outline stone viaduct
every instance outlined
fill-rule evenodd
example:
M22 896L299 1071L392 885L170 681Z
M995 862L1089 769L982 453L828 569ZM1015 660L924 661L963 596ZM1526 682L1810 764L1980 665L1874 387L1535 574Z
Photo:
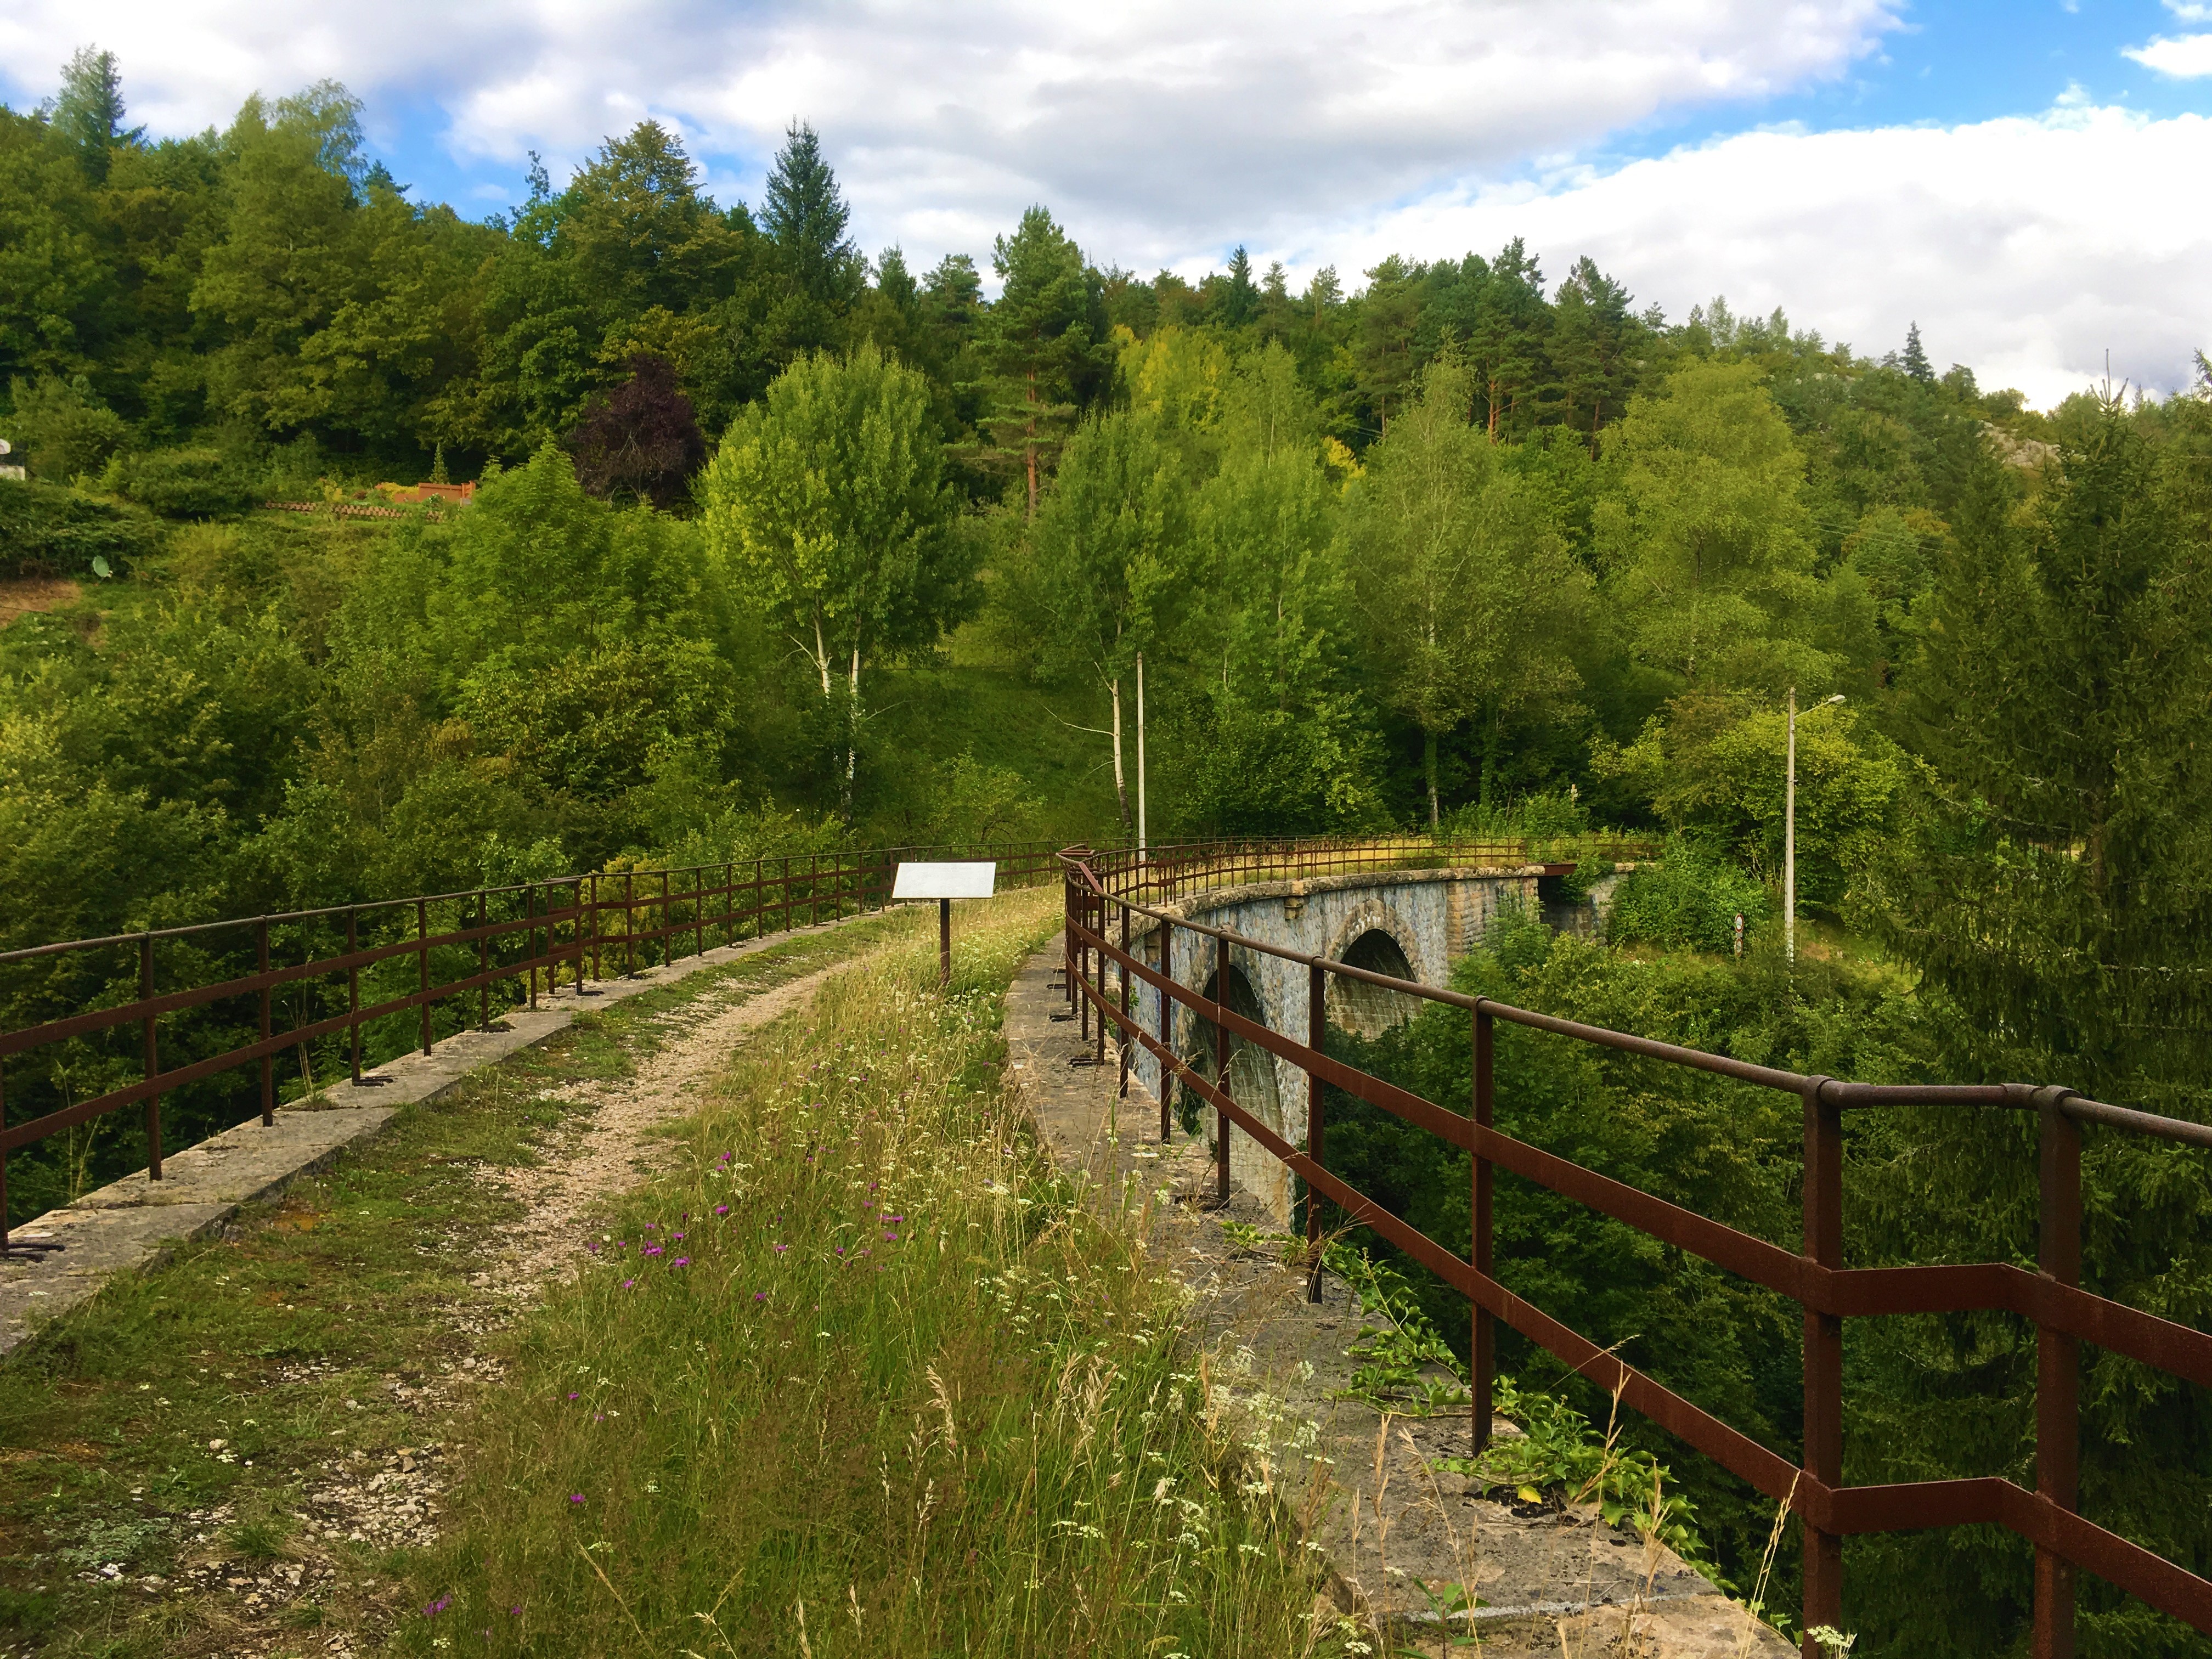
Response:
M1200 891L1162 910L1277 946L1439 988L1448 985L1451 963L1473 949L1494 917L1509 904L1524 905L1559 930L1588 933L1598 927L1618 877L1604 878L1585 901L1555 897L1555 870L1531 866L1384 871L1249 884ZM1308 1029L1306 970L1298 964L1237 945L1231 951L1227 1001L1244 1017L1303 1039ZM1232 1037L1229 1067L1232 1096L1294 1145L1304 1140L1307 1115L1305 1078L1296 1066ZM1331 1025L1373 1036L1419 1011L1418 1000L1332 976L1326 1018ZM1292 1212L1287 1171L1247 1136L1231 1139L1231 1177L1268 1206L1286 1226ZM1215 958L1212 940L1178 932L1170 964L1174 978L1205 996L1214 996ZM1175 1007L1174 1049L1209 1077L1213 1073L1212 1027L1192 1011ZM1148 1031L1159 1034L1162 996L1140 985L1133 994L1133 1012ZM1131 1070L1157 1097L1161 1091L1160 1063L1139 1048ZM1160 955L1159 928L1132 933L1131 951L1157 969ZM1211 1134L1212 1115L1206 1111L1197 1133Z

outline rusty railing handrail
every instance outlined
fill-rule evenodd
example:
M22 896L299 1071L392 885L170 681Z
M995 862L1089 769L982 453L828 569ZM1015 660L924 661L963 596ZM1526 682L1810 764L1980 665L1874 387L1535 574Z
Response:
M1307 1235L1318 1292L1321 1200L1378 1233L1449 1284L1473 1304L1472 1429L1478 1450L1489 1437L1493 1318L1503 1322L1801 1517L1807 1528L1803 1625L1838 1625L1841 1618L1841 1538L1856 1534L1971 1524L2000 1525L2035 1546L2035 1652L2071 1654L2077 1566L2203 1632L2212 1632L2212 1583L2078 1515L2079 1343L2086 1340L2203 1386L2212 1386L2212 1335L2081 1289L2080 1126L2087 1121L2212 1149L2212 1127L2090 1100L2063 1086L2021 1085L1865 1085L1754 1064L1388 975L1218 928L1127 896L1161 883L1160 858L1064 849L1065 988L1103 1064L1108 1024L1116 1028L1124 1095L1133 1050L1149 1052L1161 1066L1160 1133L1169 1139L1170 1076L1216 1110L1216 1201L1227 1200L1231 1127L1241 1129L1307 1183ZM1805 1314L1805 1443L1796 1464L1743 1434L1516 1296L1492 1274L1491 1184L1498 1166L1797 1302ZM1498 1020L1798 1096L1805 1115L1804 1250L1794 1253L1504 1134L1492 1126L1494 1026ZM1844 1317L1977 1310L2007 1311L2033 1321L2038 1329L2037 1490L1991 1476L1851 1487L1842 1482L1842 1321ZM2002 1263L1848 1269L1842 1265L1841 1111L1940 1103L2036 1110L2043 1124L2039 1272ZM1322 1085L1334 1085L1470 1152L1474 1242L1463 1260L1328 1170L1321 1106ZM1330 975L1469 1013L1474 1097L1462 1115L1328 1056L1321 1011ZM1301 1069L1310 1085L1307 1149L1294 1146L1233 1100L1226 1047L1233 1035ZM1304 1042L1237 1012L1227 1000L1231 951L1257 953L1308 969L1308 1040ZM1176 1052L1170 1003L1189 1010L1212 1029L1216 1076L1211 1080ZM1175 977L1178 933L1212 941L1216 994L1211 999ZM1255 848L1216 848L1214 871L1248 872L1270 860ZM1150 1032L1131 1011L1133 986L1157 994L1159 1032ZM1133 917L1158 930L1158 968L1133 952ZM1291 860L1319 865L1338 848L1285 848Z

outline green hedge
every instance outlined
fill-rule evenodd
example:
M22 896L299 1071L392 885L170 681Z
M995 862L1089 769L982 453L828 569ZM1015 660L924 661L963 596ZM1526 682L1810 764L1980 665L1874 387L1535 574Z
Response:
M159 524L149 515L39 481L0 480L0 577L97 575L95 559L104 561L111 574L119 574L160 545L163 532Z
M1733 949L1735 916L1743 915L1747 938L1765 922L1771 910L1765 885L1722 854L1698 842L1678 838L1668 842L1660 860L1630 872L1615 890L1607 921L1607 936L1614 944L1637 943L1723 952Z

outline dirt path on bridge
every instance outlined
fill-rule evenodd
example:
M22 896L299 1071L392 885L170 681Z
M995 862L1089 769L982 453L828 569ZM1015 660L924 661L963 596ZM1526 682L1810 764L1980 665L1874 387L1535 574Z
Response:
M501 1255L471 1277L472 1284L500 1300L519 1305L536 1301L548 1281L572 1279L586 1255L585 1219L591 1209L651 1178L672 1160L674 1144L655 1132L690 1114L700 1090L721 1075L746 1037L811 998L826 977L850 964L842 962L765 990L734 983L657 1017L646 1028L647 1052L630 1077L608 1082L587 1081L565 1085L544 1096L578 1115L567 1141L535 1165L483 1169L479 1177L497 1194L524 1204L525 1217L508 1231ZM485 1328L481 1312L468 1321L473 1335Z
M671 1165L678 1142L659 1132L690 1114L750 1036L810 1000L825 979L866 956L864 951L770 987L737 977L629 1028L620 1039L636 1063L626 1077L564 1083L534 1097L562 1106L563 1124L531 1165L480 1165L474 1176L490 1194L520 1202L523 1216L501 1230L497 1250L469 1279L477 1295L455 1302L449 1318L465 1339L466 1358L410 1382L393 1375L384 1384L422 1427L417 1442L378 1455L339 1453L307 1478L294 1511L307 1535L295 1553L305 1559L253 1567L217 1558L186 1577L199 1590L224 1597L226 1632L221 1651L244 1659L289 1659L306 1654L354 1659L381 1645L397 1611L388 1604L317 1636L286 1627L288 1608L304 1593L343 1603L345 1573L334 1552L344 1546L424 1547L440 1535L443 1492L459 1474L448 1460L452 1439L486 1389L497 1387L505 1370L494 1352L497 1333L541 1301L550 1285L573 1279L585 1259L593 1212ZM232 1516L228 1506L193 1516L210 1543ZM445 1247L483 1249L455 1237Z

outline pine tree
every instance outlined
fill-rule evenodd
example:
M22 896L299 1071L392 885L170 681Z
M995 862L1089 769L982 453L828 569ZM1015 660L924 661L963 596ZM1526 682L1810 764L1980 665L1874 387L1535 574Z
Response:
M1917 325L1916 320L1910 325L1901 360L1901 367L1911 378L1923 384L1932 384L1936 378L1930 363L1923 346Z
M996 239L993 266L1003 281L1001 297L991 308L982 350L989 369L988 403L981 421L990 439L984 459L1018 462L1025 475L1029 516L1036 514L1042 469L1072 431L1085 401L1103 377L1103 304L1098 278L1086 268L1080 251L1041 205L1027 210L1014 236Z
M1218 321L1231 328L1240 327L1251 319L1258 307L1259 292L1252 278L1250 260L1246 247L1240 244L1234 251L1230 262L1226 282L1222 285L1218 312Z
M106 180L112 148L136 141L143 129L126 132L123 126L125 112L118 63L113 53L88 46L76 52L64 70L61 88L48 109L49 126L76 153L87 176L97 183Z
M804 295L818 305L837 307L851 304L863 280L864 264L854 243L845 236L850 214L830 165L823 156L818 137L809 124L793 123L766 184L760 222L780 252L789 280Z

